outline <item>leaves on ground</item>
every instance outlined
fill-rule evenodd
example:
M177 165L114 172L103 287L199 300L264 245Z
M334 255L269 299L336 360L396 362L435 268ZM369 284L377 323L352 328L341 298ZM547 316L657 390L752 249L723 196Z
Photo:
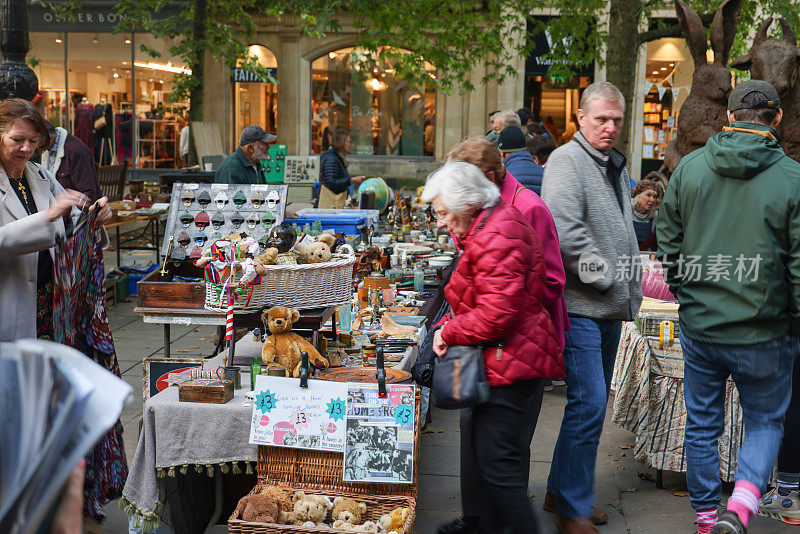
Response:
M627 492L631 493L635 493L638 492L638 487L632 486L627 489Z
M641 480L654 481L654 477L651 473L647 472L638 472L637 474L638 476Z
M439 428L428 425L426 425L421 431L422 434L443 433L444 431L445 430Z
M633 445L629 444L623 444L619 445L619 448L625 450L632 449L633 447Z

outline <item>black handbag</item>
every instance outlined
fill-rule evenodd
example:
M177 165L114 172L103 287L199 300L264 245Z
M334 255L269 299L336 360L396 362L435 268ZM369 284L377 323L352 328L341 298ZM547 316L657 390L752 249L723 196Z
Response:
M481 345L455 345L449 347L446 354L441 358L435 359L432 390L434 402L437 407L444 409L457 409L477 406L488 401L490 394L490 386L487 380L483 355L485 347ZM481 231L488 217L494 212L496 206L486 211L475 232Z
M434 402L437 407L444 409L457 409L476 406L489 401L490 387L486 378L485 365L483 355L484 347L479 345L456 345L448 347L447 353L443 357L435 359L432 390Z

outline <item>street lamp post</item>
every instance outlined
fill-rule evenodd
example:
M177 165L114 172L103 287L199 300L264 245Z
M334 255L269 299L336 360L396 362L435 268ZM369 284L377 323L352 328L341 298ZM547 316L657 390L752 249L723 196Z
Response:
M36 74L27 64L25 59L30 47L28 30L29 26L26 0L0 0L0 100L11 97L19 97L30 101L36 96L38 89L38 80Z

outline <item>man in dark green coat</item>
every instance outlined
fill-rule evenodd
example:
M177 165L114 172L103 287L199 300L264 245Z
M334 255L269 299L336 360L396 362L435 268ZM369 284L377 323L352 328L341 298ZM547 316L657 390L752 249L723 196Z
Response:
M790 398L792 365L799 349L794 328L800 314L800 164L785 156L774 129L784 117L776 90L767 82L750 80L737 85L729 96L727 115L731 125L709 140L705 146L683 157L671 178L659 214L657 229L659 256L665 267L665 278L680 305L680 337L684 360L684 395L687 413L685 432L687 481L700 532L745 534L749 517L758 511L758 500L770 477L782 437L784 415ZM726 379L731 375L739 391L747 439L739 449L734 492L717 520L720 491L718 440L724 426Z
M265 183L260 163L263 159L268 159L268 145L276 140L276 136L267 132L258 126L248 126L242 131L238 148L231 154L225 158L216 173L214 183L237 184L260 184Z

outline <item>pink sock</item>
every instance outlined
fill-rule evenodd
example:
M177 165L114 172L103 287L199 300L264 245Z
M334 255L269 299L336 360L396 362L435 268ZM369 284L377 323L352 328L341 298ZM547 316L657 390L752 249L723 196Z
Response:
M759 499L761 495L757 486L750 482L743 480L737 480L732 495L727 503L727 509L737 514L746 529L750 517L758 512Z
M717 507L708 509L696 511L696 520L698 527L698 534L709 534L716 523L718 518L717 515Z

